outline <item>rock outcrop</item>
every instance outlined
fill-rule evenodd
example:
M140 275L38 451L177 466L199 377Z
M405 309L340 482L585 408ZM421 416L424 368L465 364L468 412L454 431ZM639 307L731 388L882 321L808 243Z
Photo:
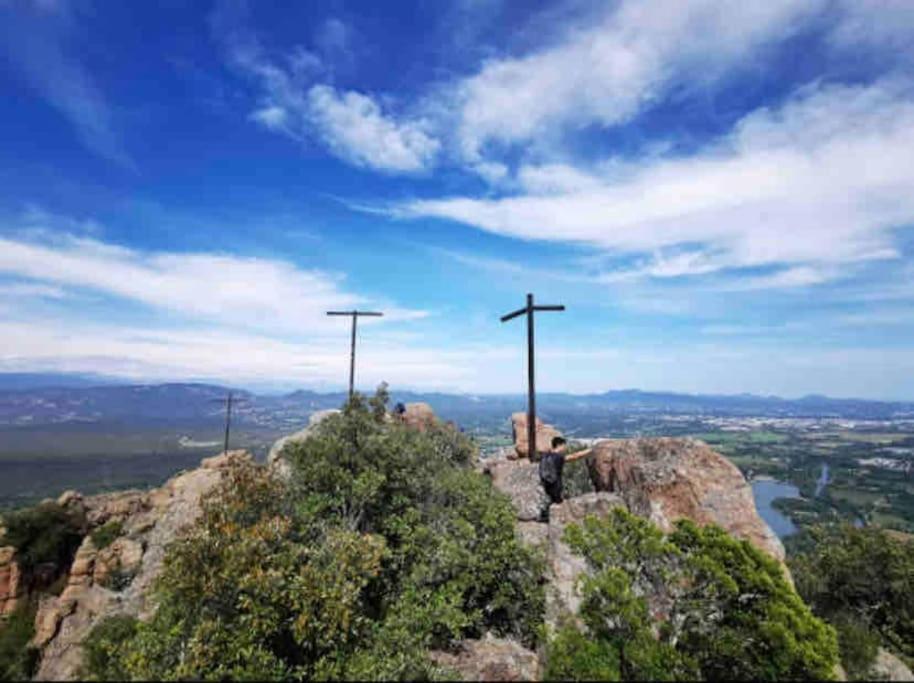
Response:
M496 459L487 461L482 463L482 470L491 477L493 484L495 488L508 495L517 513L517 519L523 521L536 521L542 519L550 501L544 491L539 479L538 464L525 460Z
M512 414L512 429L515 457L522 458L530 458L529 452L527 428L527 414L522 412ZM537 416L535 437L536 443L536 452L541 453L551 449L552 439L556 436L562 436L561 432L551 425L545 424ZM538 456L534 455L533 460L538 460Z
M565 529L569 524L580 523L588 516L593 515L600 518L606 517L613 508L625 508L625 504L620 496L604 492L596 492L568 499L559 504L550 506L548 528L546 554L550 579L546 597L546 623L555 626L562 615L576 615L581 599L577 587L577 580L587 569L586 561L571 550L562 539Z
M84 509L90 531L109 521L120 521L123 535L99 551L89 534L84 538L72 563L65 588L59 596L44 596L40 601L35 623L36 629L32 644L41 649L42 654L36 678L40 680L72 680L78 678L82 657L81 644L95 625L107 617L121 614L148 617L152 611L151 587L162 568L167 546L198 518L202 510L201 499L218 484L225 469L233 463L252 460L245 451L234 451L203 460L200 468L177 475L159 488L148 491L128 491L84 498L70 491L58 501L69 506L80 506Z
M299 443L305 440L312 434L315 427L326 418L340 412L338 409L327 409L310 414L308 426L294 433L280 438L272 445L267 457L267 465L281 476L287 478L291 472L289 464L283 456L283 450L287 444Z
M867 674L867 678L871 680L896 681L914 681L914 674L908 666L897 657L883 648L879 648L876 658Z
M702 442L690 439L647 438L641 439L599 441L587 458L588 468L596 492L567 499L561 504L550 506L539 480L537 464L527 459L513 460L503 455L481 462L482 471L490 476L494 487L509 496L517 513L517 534L525 543L542 548L546 556L548 574L546 623L554 628L563 615L574 615L579 607L578 577L587 570L585 561L573 553L561 539L568 524L580 522L588 515L604 517L614 508L620 507L650 520L666 531L671 531L676 520L687 518L699 524L717 524L735 536L746 540L783 563L783 546L757 513L750 486L737 468ZM548 521L540 513L548 508ZM519 421L515 418L516 439Z
M408 426L421 432L424 432L438 423L438 419L430 405L423 402L405 403L405 411L400 415L400 419Z
M675 521L686 517L700 525L717 524L734 536L748 541L761 550L783 562L784 550L781 542L757 513L751 488L737 467L701 441L681 438L643 438L601 441L595 444L588 463L595 489L620 494L631 512L649 519L665 531L671 531Z
M25 595L23 583L23 577L20 567L15 558L15 548L11 546L0 547L0 615L10 614L18 607Z
M431 658L437 665L456 671L459 675L459 680L470 681L531 681L540 679L540 663L536 653L525 648L515 641L497 638L487 633L484 638L477 640L467 640L460 642L454 652L435 651L429 654Z

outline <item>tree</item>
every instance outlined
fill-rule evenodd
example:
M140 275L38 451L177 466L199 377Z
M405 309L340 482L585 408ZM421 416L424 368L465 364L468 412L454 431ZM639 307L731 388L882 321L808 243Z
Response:
M582 580L582 601L579 614L588 638L577 637L566 624L549 647L549 676L577 678L597 661L609 671L617 661L620 680L736 679L740 680L833 679L838 650L833 630L814 616L786 580L777 562L715 526L700 528L687 520L679 522L674 532L666 537L649 522L617 509L605 519L587 518L582 525L569 525L564 537L574 551L584 556L592 572Z
M814 527L808 531L810 549L791 558L790 564L799 592L817 614L834 624L838 630L842 646L842 660L849 673L864 673L875 658L876 648L865 644L876 636L884 646L897 652L911 662L914 658L914 584L914 545L894 538L881 529L872 527L858 529L849 524Z

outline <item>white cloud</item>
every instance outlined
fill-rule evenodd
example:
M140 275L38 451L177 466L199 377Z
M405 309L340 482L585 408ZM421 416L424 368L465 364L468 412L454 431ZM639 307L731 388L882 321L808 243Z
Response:
M680 345L674 355L668 349L645 345L632 350L604 344L599 348L560 348L549 345L537 350L541 391L601 392L611 388L638 387L647 390L732 393L746 391L794 396L809 393L809 387L831 395L911 399L909 378L914 370L914 353L910 349L793 347L781 343L775 355L770 348L696 343ZM96 325L84 322L31 321L23 322L0 321L0 371L62 371L112 374L141 381L160 381L193 378L239 383L279 383L343 387L348 371L348 354L338 341L292 343L265 336L204 329L181 331ZM369 389L385 379L396 388L408 387L479 392L516 392L525 362L520 344L449 347L389 342L375 335L360 346L357 385Z
M0 237L0 273L24 279L28 284L41 283L55 287L84 289L127 300L196 321L205 320L251 329L269 329L288 334L335 333L339 326L325 317L325 310L348 309L360 305L384 305L343 290L340 278L321 271L304 270L286 261L208 253L142 252L86 238L63 236L39 243ZM424 316L425 312L387 306L385 320L413 319Z
M310 85L311 77L302 78L276 65L252 57L238 60L257 78L262 89L262 105L251 114L252 119L270 130L283 133L299 141L314 139L321 141L332 153L350 163L385 172L415 173L432 166L441 144L425 130L426 125L422 120L398 119L384 112L376 100L367 95L352 91L340 91L326 84Z
M259 105L248 117L269 130L283 134L300 142L317 140L338 157L352 164L388 173L416 173L433 166L441 145L429 129L429 121L385 110L378 98L370 94L337 88L331 85L335 62L352 60L352 30L338 19L332 18L323 23L317 31L314 41L323 58L314 52L299 46L278 59L272 58L256 36L245 27L246 16L224 2L211 17L214 31L225 44L232 65L254 80L259 92Z
M208 378L234 382L297 382L308 385L327 383L342 385L348 373L348 352L346 332L338 333L334 339L306 339L293 342L262 334L233 332L217 328L173 330L161 328L137 328L76 321L27 320L15 322L0 322L0 372L26 369L100 373L147 381L194 378ZM383 380L422 386L470 385L475 376L473 358L481 355L479 350L447 350L388 342L383 335L373 334L359 346L358 386L373 387ZM494 352L493 361L502 354Z
M871 0L864 2L857 0L844 0L839 3L840 20L829 38L839 48L853 48L862 46L876 49L895 58L914 55L914 46L911 41L914 36L914 4L907 0Z
M558 129L596 124L605 126L625 122L663 94L670 84L687 76L693 82L711 78L739 63L772 38L783 39L800 20L824 5L820 0L773 0L748 3L690 0L657 4L634 0L623 0L595 24L569 29L562 43L520 57L496 59L486 63L478 73L453 85L451 94L459 108L459 134L462 151L471 160L478 157L487 143L522 143L542 134L555 135Z
M327 85L316 85L308 91L306 117L328 146L339 156L359 165L371 167L379 170L409 172L420 171L432 164L440 146L439 142L423 131L421 122L397 121L384 115L379 106L371 97L352 91L340 92Z
M288 115L285 109L274 105L270 105L254 111L251 115L252 119L269 129L274 130L281 131L287 128L288 122Z
M56 299L62 299L68 296L67 292L63 288L39 284L16 282L14 283L0 283L0 301L7 299L39 298Z
M559 181L529 193L492 199L461 197L415 201L398 207L394 213L408 217L431 216L463 222L495 233L527 239L574 242L622 253L683 253L672 263L661 258L654 266L654 276L682 273L778 264L798 265L835 264L898 257L891 230L914 222L914 98L907 84L887 81L859 87L827 86L806 90L778 110L760 110L745 117L725 139L693 156L643 161L615 167L595 185L589 178L579 186L572 173L558 173ZM794 271L791 280L809 282L809 271ZM706 258L692 252L710 252Z

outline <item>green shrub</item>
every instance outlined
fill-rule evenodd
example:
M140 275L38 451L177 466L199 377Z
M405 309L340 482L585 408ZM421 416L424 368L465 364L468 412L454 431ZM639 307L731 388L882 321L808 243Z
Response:
M84 662L82 676L90 680L109 681L127 680L128 672L123 663L123 657L126 644L136 635L138 622L135 617L124 615L116 615L103 620L96 625L83 643Z
M597 681L617 681L621 679L619 653L617 648L609 647L603 642L592 639L572 624L565 624L559 628L556 634L549 644L547 651L547 661L544 674L545 680Z
M5 681L26 680L30 679L34 673L39 654L37 650L28 646L29 642L34 635L35 606L30 605L19 608L0 623L0 679Z
M106 548L115 540L123 534L123 523L120 521L112 520L92 532L91 537L92 541L96 548L100 550Z
M833 617L830 621L837 631L842 665L849 676L853 679L865 679L876 658L881 640L878 634L874 633L864 621L851 615L841 614Z
M587 631L581 639L563 629L549 646L550 670L561 677L586 678L598 667L608 672L617 661L621 680L734 679L738 680L831 679L837 662L835 631L815 617L787 582L778 563L743 541L736 540L716 526L702 528L683 520L667 538L650 523L617 508L607 519L587 518L582 525L570 525L564 535L573 550L585 557L593 572L581 580L582 600L579 615Z
M6 514L3 521L6 527L4 543L15 547L17 551L17 561L24 574L29 575L38 565L52 563L61 571L69 566L84 536L85 521L81 516L66 509L54 502L50 502Z

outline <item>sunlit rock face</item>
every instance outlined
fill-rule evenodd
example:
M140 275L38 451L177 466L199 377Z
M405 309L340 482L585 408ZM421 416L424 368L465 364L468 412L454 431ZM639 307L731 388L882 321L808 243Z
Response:
M665 531L671 531L675 520L689 519L700 525L716 524L738 538L745 539L764 552L783 562L784 549L780 541L758 514L750 486L736 466L701 441L681 438L642 438L633 439L604 440L595 444L588 463L595 489L620 495L631 512L649 519Z
M541 668L537 654L512 640L497 638L487 633L483 639L460 641L453 652L433 651L430 655L433 661L438 665L457 672L460 680L471 681L524 681L539 680Z
M159 488L148 491L128 491L84 497L73 491L63 494L57 502L66 507L79 508L87 520L87 534L77 551L67 577L65 587L59 596L44 595L39 602L32 645L41 650L41 659L36 676L38 680L78 680L82 661L81 644L95 625L108 617L120 614L147 617L153 610L151 586L162 569L167 547L201 516L203 499L220 481L224 472L235 463L253 461L246 451L233 451L202 460L200 468L176 475ZM121 524L122 534L103 549L96 548L90 532L113 520Z
M517 458L530 458L527 428L527 414L522 412L512 414L512 425L514 445L514 450ZM562 436L561 432L551 425L545 424L537 417L535 422L536 428L535 436L537 453L547 452L551 447L552 439L557 436ZM536 453L532 459L538 460Z

